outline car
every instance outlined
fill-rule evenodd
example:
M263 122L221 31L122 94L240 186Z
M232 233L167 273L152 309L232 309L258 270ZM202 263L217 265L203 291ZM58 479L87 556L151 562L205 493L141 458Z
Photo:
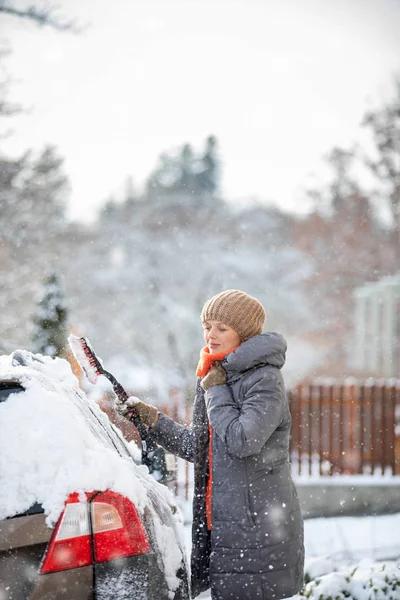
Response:
M1 600L182 600L190 598L189 574L182 517L170 490L152 477L147 467L140 464L140 452L134 444L128 443L96 403L82 391L66 360L18 350L7 356L0 356L0 562Z

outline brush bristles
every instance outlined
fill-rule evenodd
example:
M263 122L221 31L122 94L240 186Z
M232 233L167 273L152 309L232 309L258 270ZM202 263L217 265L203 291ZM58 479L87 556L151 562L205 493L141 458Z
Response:
M92 349L88 340L83 337L79 338L71 334L68 338L68 341L72 351L77 361L90 383L95 384L99 375L101 375L103 370L100 362Z
M83 338L80 338L82 348L88 360L91 367L96 370L97 375L101 375L101 371L99 363L97 359L93 354L93 352L89 346L88 345L86 339L82 337Z

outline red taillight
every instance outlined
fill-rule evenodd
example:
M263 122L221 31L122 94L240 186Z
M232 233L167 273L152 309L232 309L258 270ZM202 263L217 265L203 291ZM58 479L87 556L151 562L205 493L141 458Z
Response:
M68 495L65 508L56 526L46 552L41 568L41 572L45 573L69 569L86 566L92 564L92 558L89 511L90 506L88 502L79 502L78 493Z
M150 550L150 544L143 525L132 503L126 498L111 491L107 491L96 496L91 505L93 534L94 532L94 552L95 562L99 562L146 553Z
M114 492L108 492L86 494L88 502L79 502L78 493L70 494L66 502L65 509L56 526L46 552L41 568L41 573L46 573L76 568L86 566L96 562L101 562L145 553L150 550L150 545L143 525L132 503L126 498Z

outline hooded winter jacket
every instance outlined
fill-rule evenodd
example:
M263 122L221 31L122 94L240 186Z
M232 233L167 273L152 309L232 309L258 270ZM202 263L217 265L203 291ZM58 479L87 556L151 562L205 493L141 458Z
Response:
M205 393L197 380L192 427L181 426L161 412L156 425L152 430L152 437L168 450L187 460L194 462L194 488L191 567L193 597L211 586L213 600L280 600L294 595L302 587L304 562L303 523L297 494L291 477L288 454L291 419L282 376L280 371L285 361L286 342L278 333L265 333L251 338L225 357L221 363L227 374L227 385L212 386ZM205 497L208 473L208 421L212 428L212 531L206 529Z

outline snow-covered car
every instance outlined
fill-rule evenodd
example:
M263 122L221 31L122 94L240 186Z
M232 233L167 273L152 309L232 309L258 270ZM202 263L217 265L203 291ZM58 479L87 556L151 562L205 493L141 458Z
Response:
M67 361L18 350L8 356L0 356L0 600L164 600L181 600L190 598L189 580L182 519L171 492L152 477L145 466L138 464L138 448L126 442L120 432L94 402L81 391Z

